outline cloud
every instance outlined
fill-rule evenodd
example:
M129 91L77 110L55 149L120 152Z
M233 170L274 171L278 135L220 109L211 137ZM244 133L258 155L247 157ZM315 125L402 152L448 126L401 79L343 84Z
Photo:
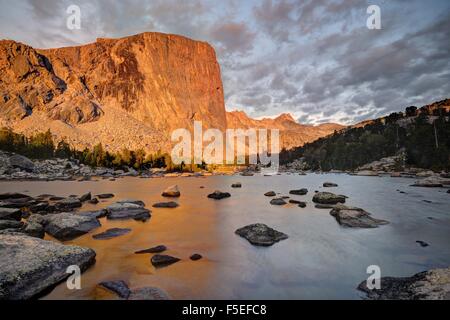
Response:
M166 0L124 0L120 1L98 0L76 0L82 11L82 30L69 30L65 27L67 15L65 11L73 0L28 0L18 1L0 0L0 37L17 40L39 48L57 47L91 42L100 37L121 37L147 31L173 33L208 42L216 48L222 72L227 107L244 110L254 117L271 116L278 113L291 112L303 123L317 123L328 121L339 121L350 123L400 110L409 105L421 105L449 97L450 87L450 2L443 0L422 1L418 0L372 0L369 4L379 4L382 15L382 30L367 30L366 25L368 1L354 0L259 0L237 1L192 0L188 1Z

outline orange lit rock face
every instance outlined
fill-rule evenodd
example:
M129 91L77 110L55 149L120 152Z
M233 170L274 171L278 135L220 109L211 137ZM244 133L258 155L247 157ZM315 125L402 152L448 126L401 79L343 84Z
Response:
M256 120L249 117L242 111L227 112L227 124L229 128L243 129L254 128L259 128L276 129L280 130L280 148L284 148L289 149L296 146L301 146L306 143L311 142L325 136L332 134L335 130L339 130L345 127L338 124L328 123L317 126L303 125L295 121L290 114L282 114L275 119L265 118L260 120Z
M0 41L0 125L10 127L16 131L29 135L50 129L57 140L64 138L76 148L92 147L100 141L108 150L115 151L125 148L133 150L141 148L151 152L170 151L173 144L170 140L172 131L179 128L192 129L194 120L202 121L204 128L216 128L223 131L227 128L277 128L281 130L282 146L288 147L296 146L333 132L334 128L311 127L298 124L287 114L276 119L252 120L243 113L226 113L219 65L213 48L207 43L191 40L180 36L155 33L144 33L120 39L99 39L94 43L82 46L42 50L9 40Z

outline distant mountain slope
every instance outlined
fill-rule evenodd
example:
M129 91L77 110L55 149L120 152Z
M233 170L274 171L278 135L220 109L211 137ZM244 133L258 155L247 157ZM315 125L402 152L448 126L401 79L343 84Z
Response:
M336 169L344 170L353 169L365 164L385 157L394 155L403 149L406 154L406 165L428 168L437 170L450 168L450 98L421 107L419 109L413 106L406 108L404 112L393 113L388 116L363 122L340 131L332 135L307 144L302 147L283 152L280 156L280 161L285 164L301 158L308 168L315 169L327 170Z
M290 149L294 147L301 146L308 142L314 141L321 137L324 137L344 128L342 125L332 123L328 124L323 124L318 126L304 125L300 124L294 120L290 114L284 113L273 119L269 118L258 120L250 118L244 111L234 111L230 112L227 112L227 124L228 128L239 128L244 129L255 128L280 129L280 148Z
M275 119L254 120L239 112L226 113L220 68L214 50L209 44L175 35L156 33L143 33L138 35L117 39L99 39L94 43L75 47L41 50L10 40L0 40L0 125L9 127L16 132L29 136L50 129L56 141L64 139L77 149L90 148L101 142L106 150L115 152L125 148L132 150L143 149L150 152L170 151L173 144L170 140L172 131L179 128L192 129L194 120L202 121L204 127L224 130L228 127L237 128L276 128L281 130L282 146L288 148L301 145L334 132L343 126L329 124L315 127L297 124L290 115L282 115Z

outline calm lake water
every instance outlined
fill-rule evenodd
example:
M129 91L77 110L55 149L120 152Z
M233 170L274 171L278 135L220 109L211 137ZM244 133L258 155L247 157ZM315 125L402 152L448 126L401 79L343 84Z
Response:
M97 254L97 263L82 275L82 290L69 291L64 282L43 299L93 299L116 298L95 284L108 280L126 280L132 288L151 286L162 288L174 299L359 299L364 296L356 290L357 285L369 276L365 272L369 265L379 265L383 276L408 276L431 268L448 267L450 263L450 196L445 189L414 188L409 186L414 180L403 178L377 177L363 177L334 174L283 175L268 177L217 176L200 178L170 178L150 179L126 178L115 181L57 182L0 182L0 192L25 192L33 196L45 193L64 196L87 193L115 193L115 198L95 205L85 205L81 210L91 210L103 207L122 199L142 199L153 214L148 222L100 220L103 227L67 243L93 248ZM375 229L350 229L339 226L328 210L315 209L311 200L315 190L325 190L349 196L347 204L363 208L377 218L388 220L391 224ZM233 233L236 229L257 222L264 223L289 235L288 239L269 247L256 247ZM282 207L272 206L264 193L271 190L287 195L290 189L309 188L308 196L290 196L308 203L305 209L292 205ZM169 248L165 253L181 258L180 262L164 268L156 269L150 263L151 254L135 255L135 251L162 244ZM153 203L166 200L160 196L164 188L175 184L179 185L182 195L178 200L180 207L173 209L151 209ZM113 227L132 228L132 233L114 239L102 241L92 239L92 235ZM206 195L217 189L231 193L233 197L219 201L208 199ZM328 181L339 183L338 188L321 188L322 183ZM192 253L200 253L205 258L195 262L188 259ZM233 182L242 182L242 189L231 189ZM431 244L424 248L417 244L416 239Z

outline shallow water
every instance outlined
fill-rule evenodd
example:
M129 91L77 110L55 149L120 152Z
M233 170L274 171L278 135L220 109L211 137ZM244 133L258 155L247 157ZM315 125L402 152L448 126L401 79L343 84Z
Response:
M133 221L111 221L101 218L102 227L74 240L65 243L91 247L97 252L97 263L82 275L82 289L70 291L63 282L44 298L49 299L91 299L114 298L111 294L96 286L98 282L109 280L126 280L132 288L154 286L164 289L173 299L360 299L363 295L355 289L367 277L366 268L370 265L380 265L382 276L408 276L431 268L448 267L450 263L450 196L445 189L414 188L409 186L414 180L403 178L350 176L342 174L308 174L307 176L285 175L266 177L218 176L199 178L171 178L149 179L127 178L110 181L106 180L79 182L0 182L0 192L25 192L33 196L45 193L64 196L87 193L114 193L116 197L95 205L85 205L81 210L93 210L122 199L142 199L152 211L152 218L145 223ZM363 208L377 218L388 220L390 224L374 229L352 229L340 227L327 210L315 209L311 200L315 190L325 190L349 196L347 204ZM264 223L289 235L288 239L267 248L256 247L234 234L235 229L257 222ZM272 206L264 193L271 190L287 195L290 189L309 188L308 196L290 196L308 203L305 209L292 205L282 207ZM181 258L180 262L164 268L156 269L150 263L151 254L135 255L135 251L161 244L165 245L170 249L164 253ZM153 203L165 200L160 195L165 188L175 184L179 185L182 195L178 200L180 207L173 209L151 209ZM104 241L92 239L92 235L113 227L131 228L132 232L124 236ZM219 201L208 199L206 195L217 189L231 193L233 197ZM321 188L324 181L339 183L338 188ZM188 258L192 253L200 253L205 258L194 262ZM242 182L242 189L231 189L233 182ZM417 244L416 239L431 244L424 248ZM401 194L397 190L404 191L408 194Z

